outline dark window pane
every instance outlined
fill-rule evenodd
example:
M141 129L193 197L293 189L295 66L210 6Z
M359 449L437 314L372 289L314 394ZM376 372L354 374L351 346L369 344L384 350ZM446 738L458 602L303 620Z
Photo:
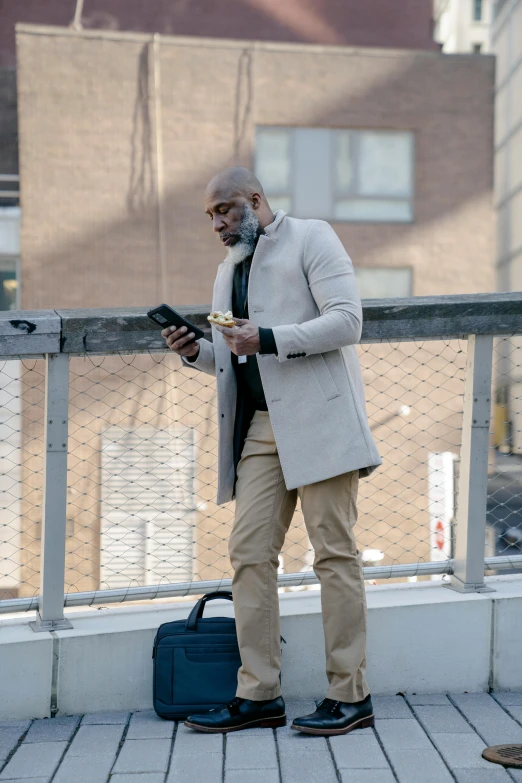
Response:
M0 310L11 310L16 309L17 287L16 273L14 272L0 272Z
M474 21L481 21L482 19L482 0L474 0L473 13L473 17Z

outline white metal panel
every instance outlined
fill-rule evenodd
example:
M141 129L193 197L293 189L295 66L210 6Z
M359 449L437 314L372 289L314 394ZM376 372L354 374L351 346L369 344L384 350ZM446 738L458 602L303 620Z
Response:
M193 431L189 428L162 430L146 425L131 431L118 427L107 428L102 435L101 588L114 588L135 585L152 585L164 582L190 581L192 574L194 511L194 452Z

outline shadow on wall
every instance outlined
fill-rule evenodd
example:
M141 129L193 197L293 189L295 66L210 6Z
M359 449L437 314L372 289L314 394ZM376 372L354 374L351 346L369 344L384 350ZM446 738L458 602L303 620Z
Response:
M255 124L407 129L415 133L415 222L411 224L334 224L355 262L370 265L426 265L445 278L442 293L492 289L480 279L481 269L493 264L492 209L492 130L493 58L463 58L378 51L336 53L218 44L210 49L197 45L177 45L172 39L161 45L161 108L156 98L151 44L57 35L46 37L22 33L19 37L19 77L23 224L22 246L23 308L140 306L166 300L180 304L209 303L216 267L222 257L202 209L204 186L220 167L236 164L252 166ZM167 279L162 279L159 252L159 190L155 122L161 110ZM53 156L45 155L50 140L41 135L52 119ZM212 68L220 70L220 81L212 82ZM61 79L60 63L66 61L67 70Z
M433 40L431 0L401 0L401 13L387 0L316 0L312 3L307 0L223 0L218 3L212 0L127 0L84 0L82 24L85 29L155 32L165 35L198 36L314 43L330 45L381 46L433 50L440 48ZM0 67L15 67L15 24L20 22L33 24L69 26L73 20L75 3L70 0L17 0L16 3L4 3L0 8Z

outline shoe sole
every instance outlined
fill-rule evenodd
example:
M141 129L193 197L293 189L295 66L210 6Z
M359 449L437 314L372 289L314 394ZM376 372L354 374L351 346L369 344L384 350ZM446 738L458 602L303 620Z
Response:
M291 725L291 729L305 733L326 736L346 734L354 730L374 727L375 723L374 714L366 718L363 718L351 724L347 727L340 729L317 729L309 727L303 727L293 724Z
M263 719L254 721L228 728L217 728L207 727L187 721L184 722L184 725L190 728L201 732L210 733L226 733L251 728L276 728L286 726L286 715L269 719Z

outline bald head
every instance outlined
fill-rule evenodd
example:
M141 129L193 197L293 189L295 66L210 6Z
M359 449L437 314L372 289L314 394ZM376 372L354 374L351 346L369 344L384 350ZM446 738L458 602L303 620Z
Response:
M224 169L214 176L207 186L206 193L207 197L210 195L220 194L224 196L237 195L241 195L248 199L257 193L266 203L266 198L261 184L255 175L248 169L244 167L230 167Z
M245 167L231 167L223 170L213 177L207 186L205 194L205 211L212 220L214 232L218 233L225 246L229 249L239 243L243 229L242 222L249 217L251 227L256 221L260 234L275 218L269 206L261 184L255 175Z

